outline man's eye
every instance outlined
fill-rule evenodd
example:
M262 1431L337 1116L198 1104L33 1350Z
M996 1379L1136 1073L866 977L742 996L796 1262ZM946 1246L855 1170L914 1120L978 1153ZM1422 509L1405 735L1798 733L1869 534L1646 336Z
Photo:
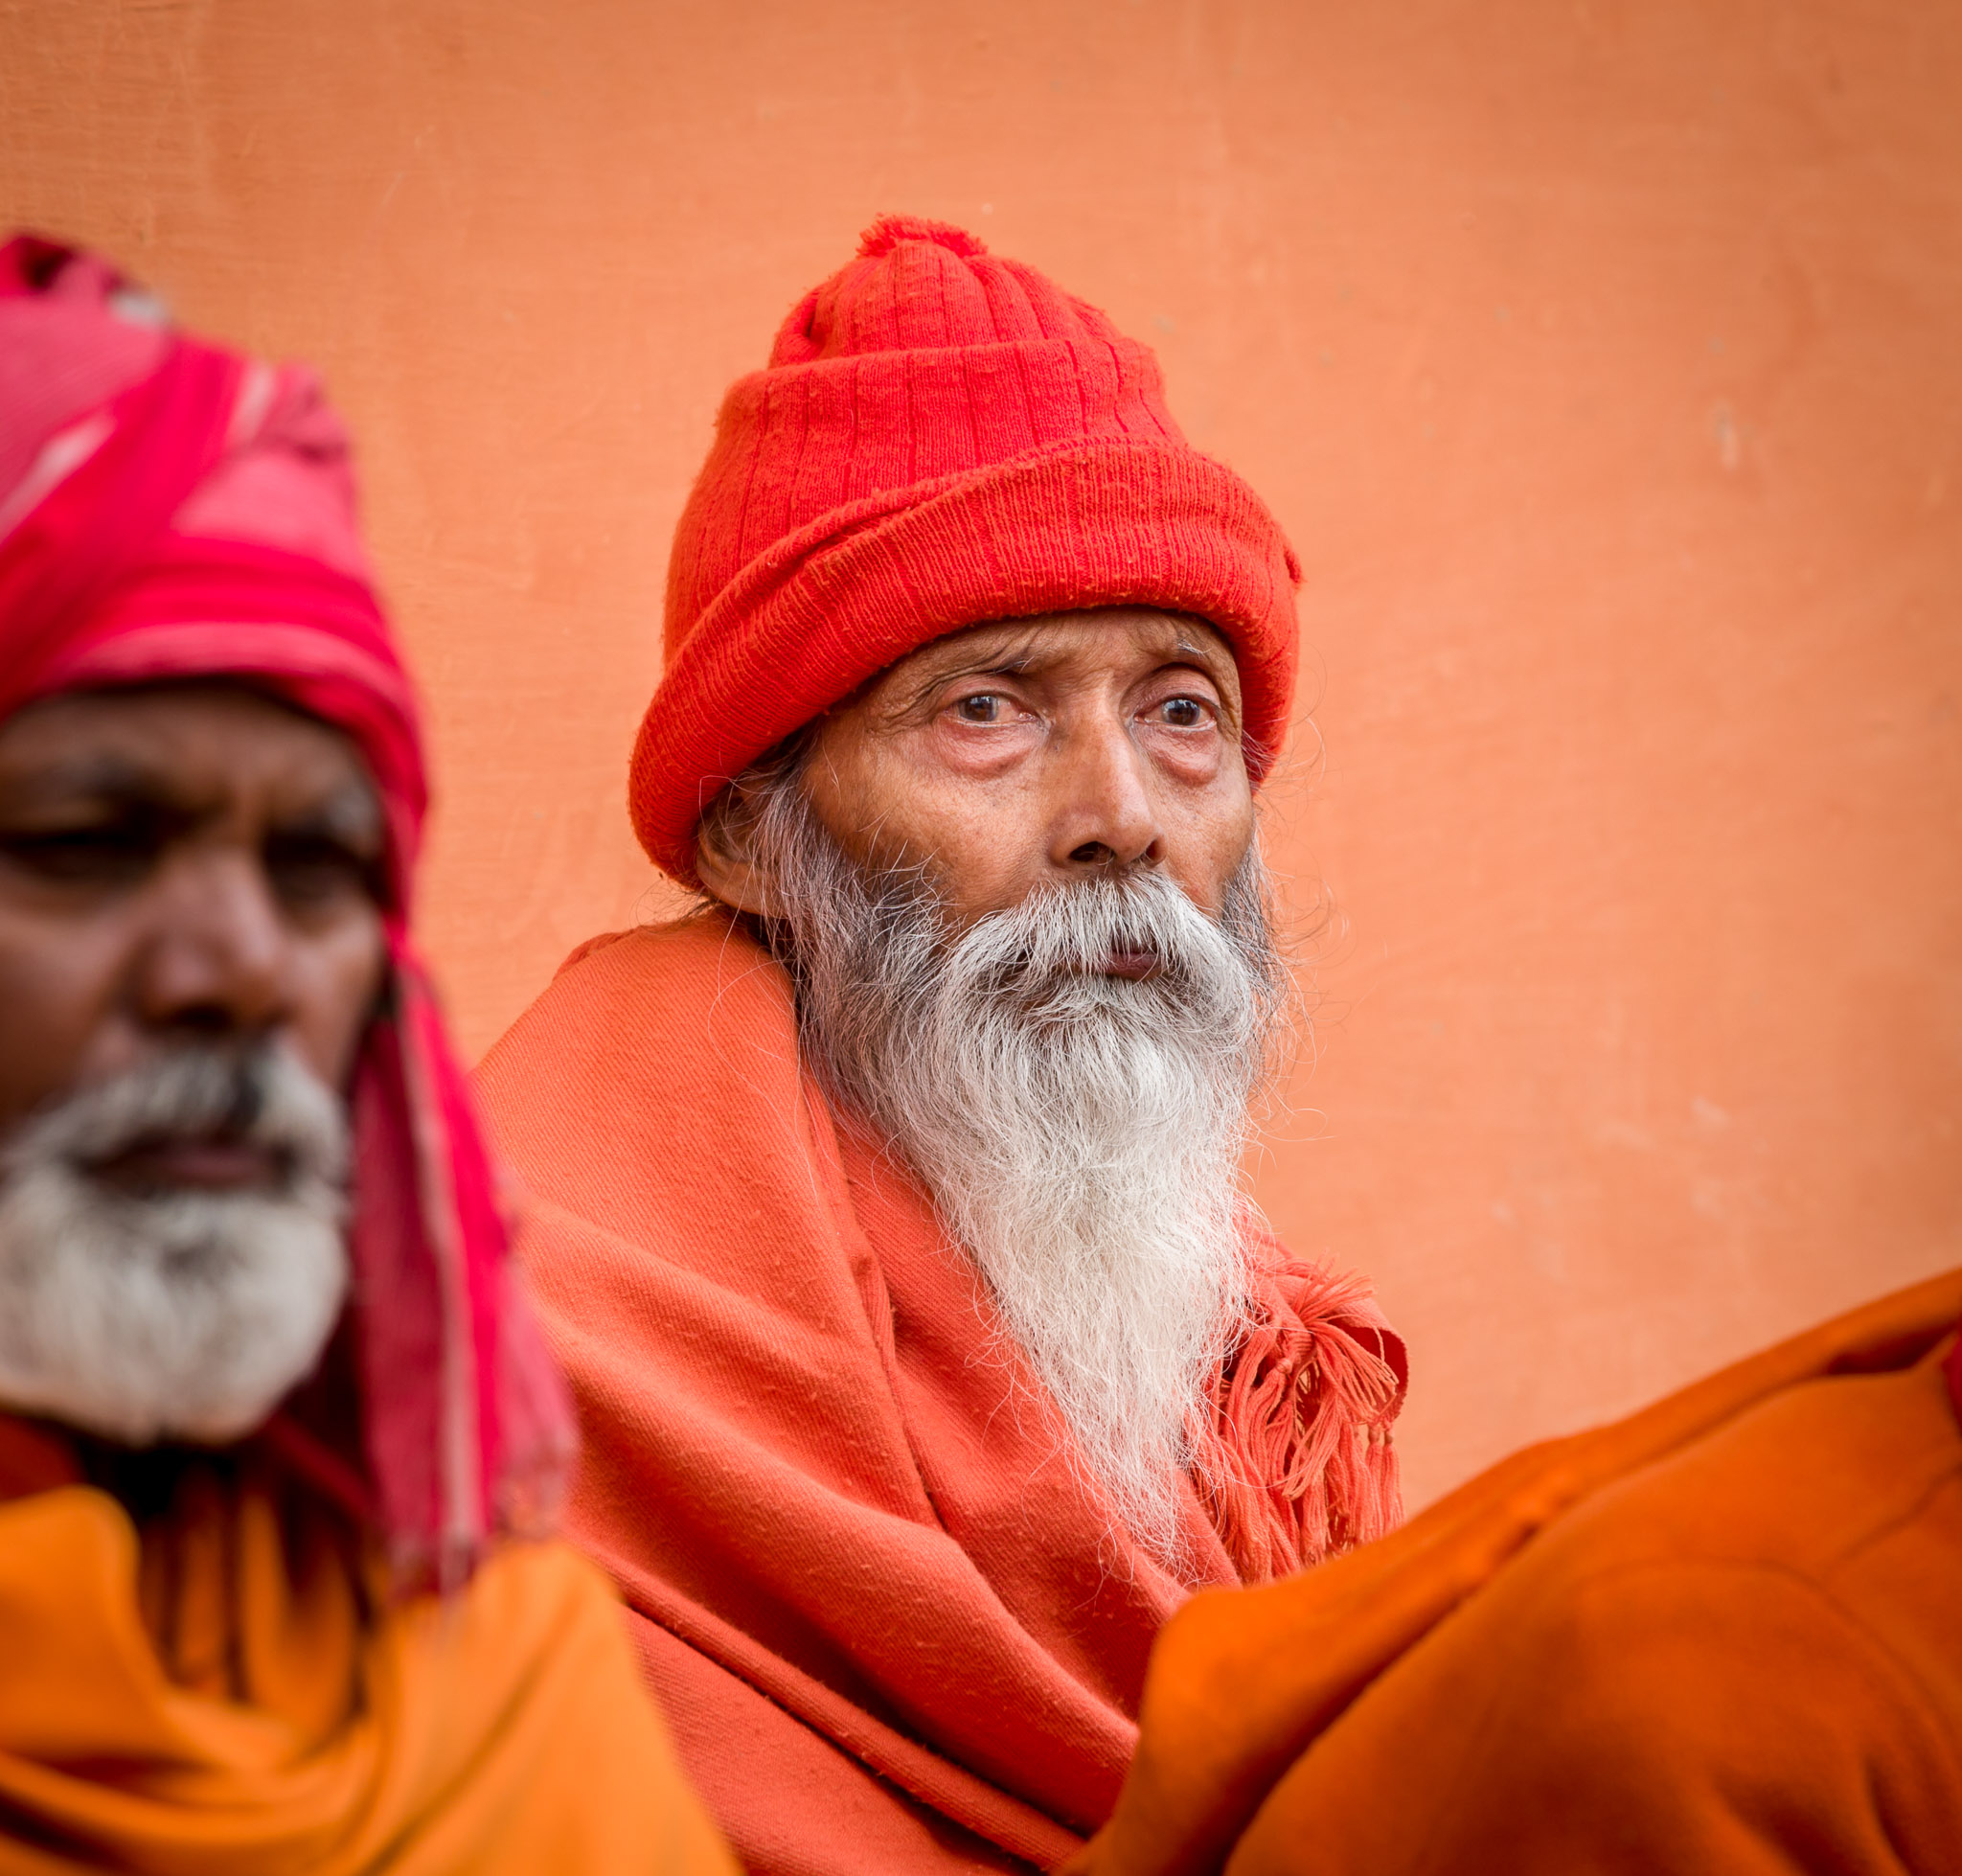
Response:
M146 818L138 817L59 828L0 831L0 853L18 869L55 883L118 887L138 883L154 865L164 843L162 830Z
M1006 713L1007 699L998 694L975 694L958 699L951 708L961 721L981 724L993 724L1002 721Z
M1210 714L1206 705L1198 699L1189 697L1176 697L1168 699L1159 706L1163 721L1170 726L1177 728L1198 728L1206 725Z
M380 900L380 883L376 865L331 836L294 834L270 835L263 849L265 871L281 900L289 905L302 908L322 906L358 896Z

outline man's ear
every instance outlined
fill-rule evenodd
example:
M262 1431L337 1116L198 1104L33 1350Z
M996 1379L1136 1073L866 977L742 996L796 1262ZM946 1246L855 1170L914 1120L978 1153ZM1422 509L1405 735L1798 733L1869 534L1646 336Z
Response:
M709 895L733 909L756 917L767 916L767 899L761 872L746 853L732 851L725 841L730 831L720 817L711 817L696 830L696 872Z

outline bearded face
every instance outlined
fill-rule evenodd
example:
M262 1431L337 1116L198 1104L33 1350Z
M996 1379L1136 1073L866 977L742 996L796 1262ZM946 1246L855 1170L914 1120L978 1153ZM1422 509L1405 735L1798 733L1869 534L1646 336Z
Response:
M17 1129L0 1160L0 1399L134 1447L171 1437L217 1444L250 1431L315 1364L344 1301L349 1274L342 1234L348 1141L340 1100L286 1050L182 1046L65 1099ZM203 1140L253 1152L272 1172L271 1183L230 1189L135 1186L103 1177L103 1168L138 1163L152 1143Z
M1242 1162L1249 1097L1263 1075L1280 986L1257 851L1248 849L1213 921L1160 871L1131 866L1056 885L961 926L929 866L880 867L854 861L819 822L795 773L780 773L748 790L751 853L771 887L767 935L794 976L807 1055L845 1109L866 1119L909 1160L990 1287L1003 1322L1049 1391L1070 1433L1074 1459L1142 1545L1176 1567L1179 1472L1190 1462L1186 1430L1243 1317Z
M387 968L380 882L385 835L380 804L357 750L334 729L253 691L216 681L74 692L33 702L0 723L0 1403L133 1446L171 1438L219 1444L252 1430L316 1363L348 1289L343 1223L348 1149L344 1098Z

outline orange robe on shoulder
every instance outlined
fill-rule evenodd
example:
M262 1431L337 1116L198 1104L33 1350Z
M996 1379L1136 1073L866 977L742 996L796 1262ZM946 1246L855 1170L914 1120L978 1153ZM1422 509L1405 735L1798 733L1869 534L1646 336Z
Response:
M323 1518L295 1515L292 1483L190 1480L168 1513L138 1530L117 1499L78 1481L62 1442L27 1424L0 1417L0 1876L74 1876L98 1869L165 1876L736 1876L734 1864L683 1778L634 1672L615 1599L593 1568L563 1544L512 1543L494 1551L463 1590L393 1602Z
M838 1127L801 1064L790 988L784 971L726 920L706 918L588 947L490 1053L478 1074L479 1098L529 1196L520 1252L546 1334L574 1388L584 1442L566 1529L622 1586L646 1668L692 1776L753 1876L835 1876L1016 1869L1055 1863L1108 1815L1129 1759L1150 1642L1190 1590L1135 1547L1079 1479L1041 1384L1004 1336L972 1263L944 1234L929 1201L892 1159ZM1395 1342L1359 1285L1329 1280L1318 1311L1300 1278L1310 1367L1262 1377L1290 1416L1322 1377ZM1183 1518L1196 1581L1229 1585L1242 1577L1212 1516L1188 1484Z
M1147 1687L1140 1751L1114 1820L1069 1870L1076 1876L1951 1876L1962 1867L1962 1449L1951 1331L1962 1310L1962 1271L1870 1305L1730 1368L1616 1425L1523 1452L1453 1494L1391 1536L1290 1584L1195 1601L1162 1637Z

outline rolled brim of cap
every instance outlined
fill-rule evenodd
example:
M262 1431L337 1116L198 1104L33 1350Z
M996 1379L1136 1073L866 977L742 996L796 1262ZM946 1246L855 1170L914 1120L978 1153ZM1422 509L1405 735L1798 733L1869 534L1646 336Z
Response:
M1233 646L1242 682L1246 760L1258 785L1287 730L1298 657L1294 596L1299 567L1277 523L1253 491L1227 468L1186 446L1129 441L1074 445L878 495L834 510L754 560L708 606L666 672L641 725L629 776L629 809L640 842L656 864L682 883L696 887L695 833L701 815L721 789L760 756L893 663L938 637L983 622L1131 604L1198 616L1215 625Z

